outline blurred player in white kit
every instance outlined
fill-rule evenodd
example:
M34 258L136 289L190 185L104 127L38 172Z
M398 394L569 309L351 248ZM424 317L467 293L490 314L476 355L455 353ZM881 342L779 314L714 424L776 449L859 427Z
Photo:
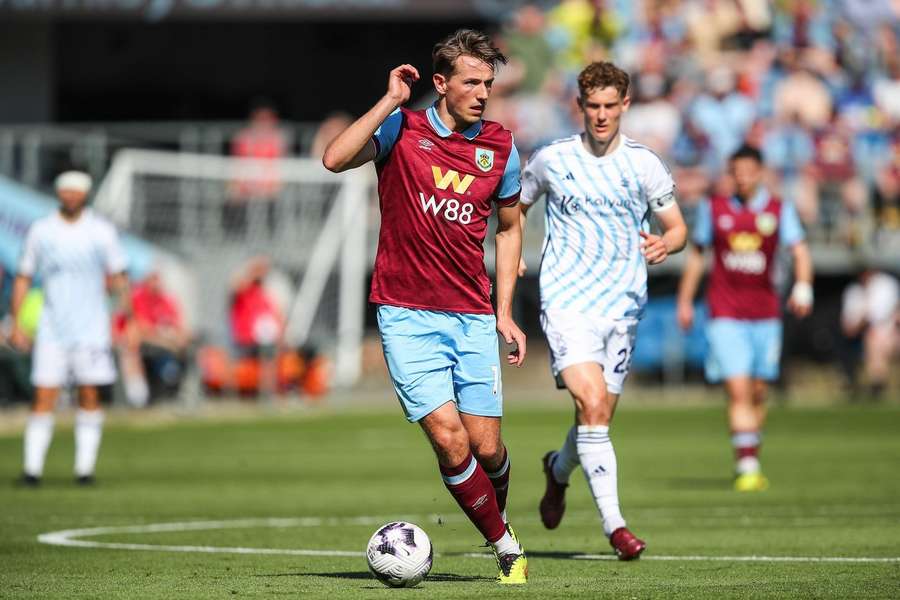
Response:
M24 437L24 461L21 484L37 486L43 474L45 458L52 438L54 422L53 412L61 388L71 381L77 386L79 407L75 420L75 478L79 484L93 484L95 467L101 439L103 418L97 386L113 384L116 374L111 347L110 314L107 301L107 284L123 303L128 297L127 260L114 227L86 206L92 183L90 176L80 171L66 171L58 176L55 183L59 204L58 210L34 222L27 233L13 290L12 311L14 323L33 280L38 279L43 288L45 300L33 348L31 380L36 390ZM21 349L27 349L27 337L18 329L13 330L12 342Z

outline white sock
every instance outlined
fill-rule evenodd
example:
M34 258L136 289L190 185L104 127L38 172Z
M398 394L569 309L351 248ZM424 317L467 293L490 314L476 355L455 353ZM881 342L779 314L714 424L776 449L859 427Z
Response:
M735 469L737 474L740 475L751 473L759 473L761 469L760 463L758 457L759 448L761 443L761 433L758 431L744 431L742 432L733 432L731 438L732 444L737 455Z
M36 477L42 477L46 455L53 436L54 418L52 413L32 413L28 416L24 437L24 474Z
M77 477L94 475L95 467L102 435L103 412L99 410L89 411L80 409L76 412L75 425L75 463L74 470Z
M576 440L579 459L596 504L602 516L604 531L608 537L617 529L625 526L625 521L621 515L617 490L617 466L615 452L609 436L609 426L577 426Z
M757 473L761 472L761 466L757 457L744 457L736 460L735 470L738 475Z
M510 533L506 531L501 539L493 543L492 544L498 556L502 556L508 554L521 554L522 552L521 546L513 539Z
M576 426L572 426L569 431L562 447L556 454L555 459L552 464L552 473L555 480L559 483L564 484L568 483L571 472L580 464L576 441Z
M124 378L125 395L128 404L136 408L141 408L147 406L149 399L149 389L146 379L142 376L133 374Z

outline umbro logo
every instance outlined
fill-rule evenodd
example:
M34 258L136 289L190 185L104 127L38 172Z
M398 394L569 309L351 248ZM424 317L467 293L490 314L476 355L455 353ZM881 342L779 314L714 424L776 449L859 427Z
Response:
M473 509L477 509L487 502L488 498L488 497L487 493L478 498L475 502L471 507Z
M424 138L420 138L418 142L420 150L421 149L430 151L435 144L429 140Z

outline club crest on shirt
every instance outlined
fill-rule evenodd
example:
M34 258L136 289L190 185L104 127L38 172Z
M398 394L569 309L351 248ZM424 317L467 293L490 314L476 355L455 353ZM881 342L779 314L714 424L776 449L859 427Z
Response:
M727 231L734 227L734 219L729 215L725 214L718 217L718 224L719 228Z
M481 148L475 148L475 162L479 169L484 172L488 172L493 168L494 162L494 151Z
M756 226L759 232L764 236L769 236L773 234L777 227L777 218L772 213L762 212L756 218Z

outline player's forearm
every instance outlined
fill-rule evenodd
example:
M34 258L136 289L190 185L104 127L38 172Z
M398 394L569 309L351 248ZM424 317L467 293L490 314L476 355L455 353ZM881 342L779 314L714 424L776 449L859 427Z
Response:
M323 165L332 172L340 172L360 165L354 164L354 160L363 150L372 138L375 132L384 121L400 104L397 100L389 96L385 95L366 113L340 134L328 145L323 156Z
M512 300L518 273L518 267L521 254L522 231L520 224L516 222L516 226L496 232L496 282L497 314L498 318L510 317L512 313Z
M521 205L520 212L519 220L520 236L520 245L523 246L526 231L527 219L527 209L525 205Z
M672 202L671 205L664 209L654 212L657 219L663 232L661 238L666 250L667 255L677 253L684 249L687 239L688 232L687 227L680 209L676 202Z
M793 249L795 276L795 281L788 300L788 307L793 311L795 315L802 318L808 315L812 308L814 300L814 290L812 285L813 275L813 266L811 256L807 245L802 242L795 245Z
M130 287L127 274L123 273L119 273L111 276L110 286L110 290L114 298L117 309L126 315L130 316L132 312Z
M686 260L683 274L679 284L678 293L678 302L692 304L698 288L703 275L704 267L704 258L702 253L696 248L692 248L689 252Z
M667 229L664 233L662 239L666 247L667 253L671 255L679 252L683 250L686 244L687 238L687 226L682 222Z
M12 292L11 301L11 315L13 318L14 322L17 320L20 309L31 285L31 277L20 275L15 278Z
M811 257L808 245L804 243L800 243L795 246L793 251L794 261L795 281L812 284L814 275L813 263Z

